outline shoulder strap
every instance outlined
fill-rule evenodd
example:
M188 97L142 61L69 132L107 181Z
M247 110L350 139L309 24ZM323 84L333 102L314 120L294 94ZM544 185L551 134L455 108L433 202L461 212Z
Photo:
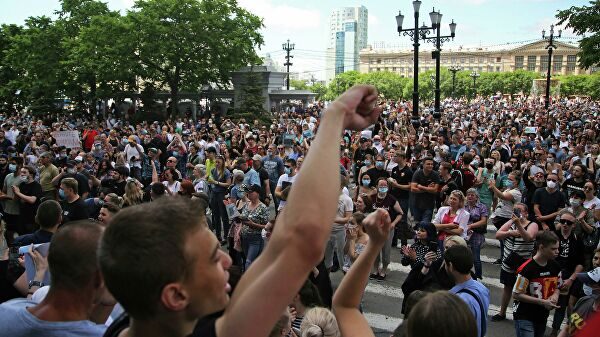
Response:
M478 296L470 290L465 288L464 288L457 292L460 293L465 293L469 295L475 299L479 306L480 310L481 331L480 336L481 337L485 336L487 331L486 321L487 313L485 310L483 305Z

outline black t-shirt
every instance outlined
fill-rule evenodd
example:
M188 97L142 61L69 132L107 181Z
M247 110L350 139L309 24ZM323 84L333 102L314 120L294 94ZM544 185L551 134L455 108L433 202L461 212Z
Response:
M540 299L547 299L551 297L562 282L560 273L561 267L557 262L551 260L544 266L539 265L534 259L530 259L519 268L516 282L512 292L525 294ZM526 320L536 322L544 322L547 320L549 313L543 306L531 303L521 302L514 300L513 318L516 320Z
M442 192L439 193L439 194L438 201L437 199L438 205L437 203L438 209L442 204L451 193L456 190L460 190L459 184L456 181L453 177L450 177L449 179L445 181L442 179L439 185L440 191L444 186L448 186L446 190Z
M419 169L412 177L412 182L428 187L431 183L440 184L440 179L439 174L433 170L428 176L425 175L423 170ZM415 206L420 209L433 209L435 205L436 194L434 194L427 192L423 192L421 193L415 193Z
M583 265L584 257L584 249L582 240L576 237L576 235L572 232L570 236L565 239L561 233L558 232L556 233L559 238L559 254L555 261L559 264L564 275L568 277L573 273L577 265Z
M71 174L67 173L68 174L64 174L63 178L62 178L59 183L59 187L63 179L68 178L74 178L77 180L78 184L78 195L81 196L85 193L90 193L89 180L84 174L80 173Z
M363 150L362 148L358 148L354 153L353 160L357 165L358 169L363 165L365 158L367 154L371 154L374 157L376 155L376 151L372 148L367 148Z
M412 179L413 173L411 169L406 165L400 170L399 166L395 166L392 170L391 177L396 180L397 183L401 185L410 185ZM391 189L391 194L397 199L408 199L410 194L408 190L396 188Z
M576 190L579 190L583 192L583 188L585 184L585 179L584 179L580 182L576 182L574 178L569 178L564 182L561 189L567 193L566 197L570 197L571 193Z
M187 337L217 337L216 330L216 320L221 316L223 312L221 312L199 319L191 335ZM122 313L118 318L114 320L111 324L106 330L103 337L118 337L124 330L130 326L130 319L127 313Z
M88 209L85 203L82 198L78 198L78 199L71 203L70 203L65 200L61 204L63 211L63 224L72 221L88 219L89 217Z
M397 213L394 209L394 206L398 200L388 193L384 199L380 199L376 194L373 198L373 209L378 209L380 208L386 210L390 216L391 220L393 221L397 215Z
M369 176L371 180L370 185L370 187L376 187L378 179L383 177L384 178L388 178L389 174L385 169L381 170L374 167L365 172L363 175L365 175L365 174Z
M118 182L111 178L109 179L105 179L101 181L101 186L104 187L109 188L111 193L115 193L119 196L123 196L125 193L125 188L127 181L125 180Z
M538 204L539 206L540 214L544 216L555 212L559 209L565 207L565 200L563 194L557 190L552 193L549 193L546 188L538 188L535 192L533 196L533 205ZM550 220L545 222L552 228L554 227L554 221Z
M34 196L37 198L36 202L32 204L25 202L22 199L20 202L20 218L22 224L35 224L35 217L42 195L42 191L41 186L38 182L34 181L30 183L23 182L19 186L21 193L27 196Z

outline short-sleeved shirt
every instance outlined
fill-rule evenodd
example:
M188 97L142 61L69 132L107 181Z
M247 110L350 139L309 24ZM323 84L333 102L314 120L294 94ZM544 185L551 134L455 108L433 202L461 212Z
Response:
M51 164L50 165L41 167L39 173L39 181L44 192L53 191L57 188L52 184L52 179L59 175L59 170L55 165Z
M281 191L282 191L293 184L297 175L291 176L287 175L289 174L284 174L279 177L276 188L277 187L279 187ZM279 209L281 209L285 206L286 202L285 200L280 200L279 203Z
M353 202L351 198L347 195L343 193L341 193L338 199L337 216L342 218L346 216L346 212L352 212L353 210ZM345 224L334 223L333 228L334 231L339 230L344 230L345 228Z
M246 203L241 210L240 213L242 216L247 218L254 222L262 225L266 225L269 220L269 212L268 207L261 203L254 209L252 210L249 209L249 203ZM252 227L244 225L242 228L242 234L261 234L262 229Z
M228 169L224 169L222 176L219 176L216 168L214 168L210 171L213 179L221 183L225 183L226 182L230 179L231 175L230 171ZM212 187L212 192L215 193L226 193L228 189L224 187L216 184L215 183Z
M65 200L61 204L63 211L63 224L71 221L84 220L89 218L88 207L87 209L85 202L81 199L83 198L79 198L71 203L70 203Z
M511 218L513 213L514 205L517 203L521 202L522 194L519 190L515 188L508 191L512 196L512 200L505 200L501 198L498 199L498 204L494 212L494 216L498 217L507 218Z
M547 188L539 188L534 192L533 199L533 205L537 204L539 208L540 212L544 216L555 212L559 209L565 207L565 202L564 195L560 191L556 190L552 193L548 192Z
M23 299L16 299L0 304L0 324L3 336L25 337L25 336L66 337L102 337L106 329L104 325L94 323L88 320L65 322L53 322L41 320L28 311L26 307L32 307L37 304L31 300Z
M474 206L469 205L469 203L465 203L465 208L469 213L469 220L468 224L471 224L480 221L482 217L488 217L489 213L486 205L478 201ZM487 232L486 225L482 226L474 229L474 232L478 233L483 234Z
M399 168L399 166L394 167L391 172L391 177L396 180L397 183L401 185L410 185L412 179L413 173L409 166L405 165L403 168ZM410 194L409 190L405 190L398 188L393 188L390 193L397 199L408 199Z
M433 170L429 175L425 175L423 170L419 169L412 177L412 182L428 187L432 183L436 184L440 184L440 177L438 173ZM415 206L420 209L433 209L435 205L435 199L437 194L433 194L428 192L424 192L420 193L415 193Z
M478 336L482 336L482 321L486 322L487 320L487 313L490 302L490 291L484 285L477 281L471 279L466 282L454 286L449 292L457 295L466 303L473 314L477 324ZM477 296L477 299L470 294L463 290L468 290ZM484 311L483 312L477 300L478 299L480 301ZM485 318L482 320L482 316Z
M597 299L599 295L591 295L580 298L575 305L571 314L568 319L568 336L575 337L585 327L586 323L593 314L599 315L600 313L594 311L594 304Z
M7 199L2 201L2 205L3 207L4 213L12 215L16 215L20 214L20 208L19 201L14 199L14 193L11 186L18 186L21 182L18 175L11 173L5 177L3 189L6 191L6 195L12 199Z
M583 193L583 188L585 184L585 179L584 179L580 182L576 182L574 178L569 178L563 183L562 188L563 191L566 191L568 197L570 197L571 193L576 190L582 191Z
M519 268L516 282L513 289L513 293L525 294L543 300L550 298L562 283L559 264L551 259L545 266L539 265L534 259L530 259ZM514 300L513 316L515 320L526 320L534 322L546 322L550 311L540 305Z
M263 159L263 166L268 173L270 181L275 182L279 179L280 173L284 171L284 164L281 158L277 156L272 156L272 158L266 155Z
M22 182L19 186L21 193L27 196L33 196L37 198L33 204L20 199L20 216L23 224L35 224L35 217L42 195L42 189L40 183L33 181L29 183Z

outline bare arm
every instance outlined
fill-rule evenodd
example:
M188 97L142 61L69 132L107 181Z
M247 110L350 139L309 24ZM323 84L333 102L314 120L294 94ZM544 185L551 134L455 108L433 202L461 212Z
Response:
M342 132L345 128L358 130L366 127L376 121L381 109L373 109L378 94L373 86L354 86L329 106L328 111L324 116L314 144L303 165L303 174L298 176L289 195L288 203L280 215L268 245L265 250L242 277L223 316L216 321L216 332L219 337L230 337L239 336L239 331L244 331L244 337L260 337L268 335L275 323L302 285L310 271L321 261L331 229L327 224L331 224L334 220L339 194L339 147Z

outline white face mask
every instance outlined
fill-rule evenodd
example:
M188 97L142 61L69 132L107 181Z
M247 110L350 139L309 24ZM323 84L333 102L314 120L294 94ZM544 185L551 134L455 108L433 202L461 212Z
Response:
M552 181L547 181L547 187L551 189L554 189L556 186L556 182Z
M578 199L571 198L569 201L571 206L573 207L577 207L581 206L581 201Z

